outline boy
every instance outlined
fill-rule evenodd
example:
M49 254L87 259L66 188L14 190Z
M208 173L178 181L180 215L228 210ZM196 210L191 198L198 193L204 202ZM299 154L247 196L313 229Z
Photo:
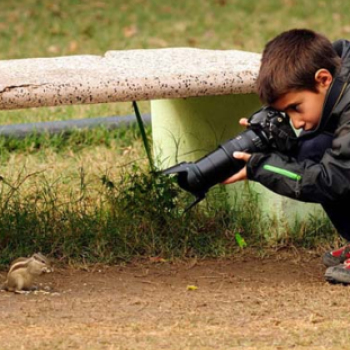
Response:
M282 33L268 43L263 52L257 84L257 91L262 102L288 114L294 127L302 130L297 154L292 157L276 152L250 154L236 151L233 157L246 161L246 167L224 182L231 183L246 179L257 181L276 193L305 202L320 203L340 235L350 242L350 88L349 84L350 74L350 42L341 39L332 45L323 35L304 29L295 29ZM350 284L350 244L338 250L326 253L322 259L327 268L325 277L328 281ZM301 176L301 180L294 180L279 173L278 168L287 170ZM240 121L243 126L248 123L245 118Z

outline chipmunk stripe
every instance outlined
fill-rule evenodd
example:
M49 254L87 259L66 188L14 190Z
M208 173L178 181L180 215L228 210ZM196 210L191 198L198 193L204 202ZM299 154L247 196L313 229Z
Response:
M44 257L41 253L37 253L33 255L33 258L38 261L44 264L48 263L47 262L45 255Z
M10 267L9 274L14 271L22 268L26 268L28 265L28 261L24 261L26 262L20 262L16 263Z

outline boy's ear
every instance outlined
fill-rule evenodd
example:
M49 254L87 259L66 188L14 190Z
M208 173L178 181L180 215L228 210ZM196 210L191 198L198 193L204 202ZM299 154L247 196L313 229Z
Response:
M315 74L315 81L318 88L327 88L332 84L333 78L331 73L326 69L322 68L323 69L319 69Z

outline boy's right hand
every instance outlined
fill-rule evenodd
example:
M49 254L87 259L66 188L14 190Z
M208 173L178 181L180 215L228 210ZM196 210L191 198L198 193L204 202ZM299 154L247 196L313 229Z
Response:
M223 180L222 184L230 184L247 179L247 168L245 165L241 170L224 181ZM233 153L233 157L237 159L242 160L247 163L249 160L251 156L251 154L243 152L239 152L237 151Z
M245 166L243 169L242 169L237 173L222 182L222 184L229 184L233 183L247 179L247 171ZM247 153L241 152L235 152L233 156L234 158L243 160L246 162L248 161L251 155ZM241 126L248 127L249 123L247 118L242 118L238 121Z

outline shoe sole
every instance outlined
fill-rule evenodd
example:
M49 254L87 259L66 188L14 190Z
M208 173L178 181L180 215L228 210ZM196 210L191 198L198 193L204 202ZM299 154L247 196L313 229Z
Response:
M325 279L328 283L336 285L337 284L341 284L345 286L347 286L350 284L348 283L338 281L335 279L331 277L325 276Z
M341 257L335 257L329 252L328 252L324 254L322 260L323 264L327 267L331 267L336 266L344 262L345 259Z
M338 284L349 285L350 283L350 274L345 272L344 268L341 264L341 266L337 265L339 266L330 267L327 269L324 276L326 281L332 284Z

